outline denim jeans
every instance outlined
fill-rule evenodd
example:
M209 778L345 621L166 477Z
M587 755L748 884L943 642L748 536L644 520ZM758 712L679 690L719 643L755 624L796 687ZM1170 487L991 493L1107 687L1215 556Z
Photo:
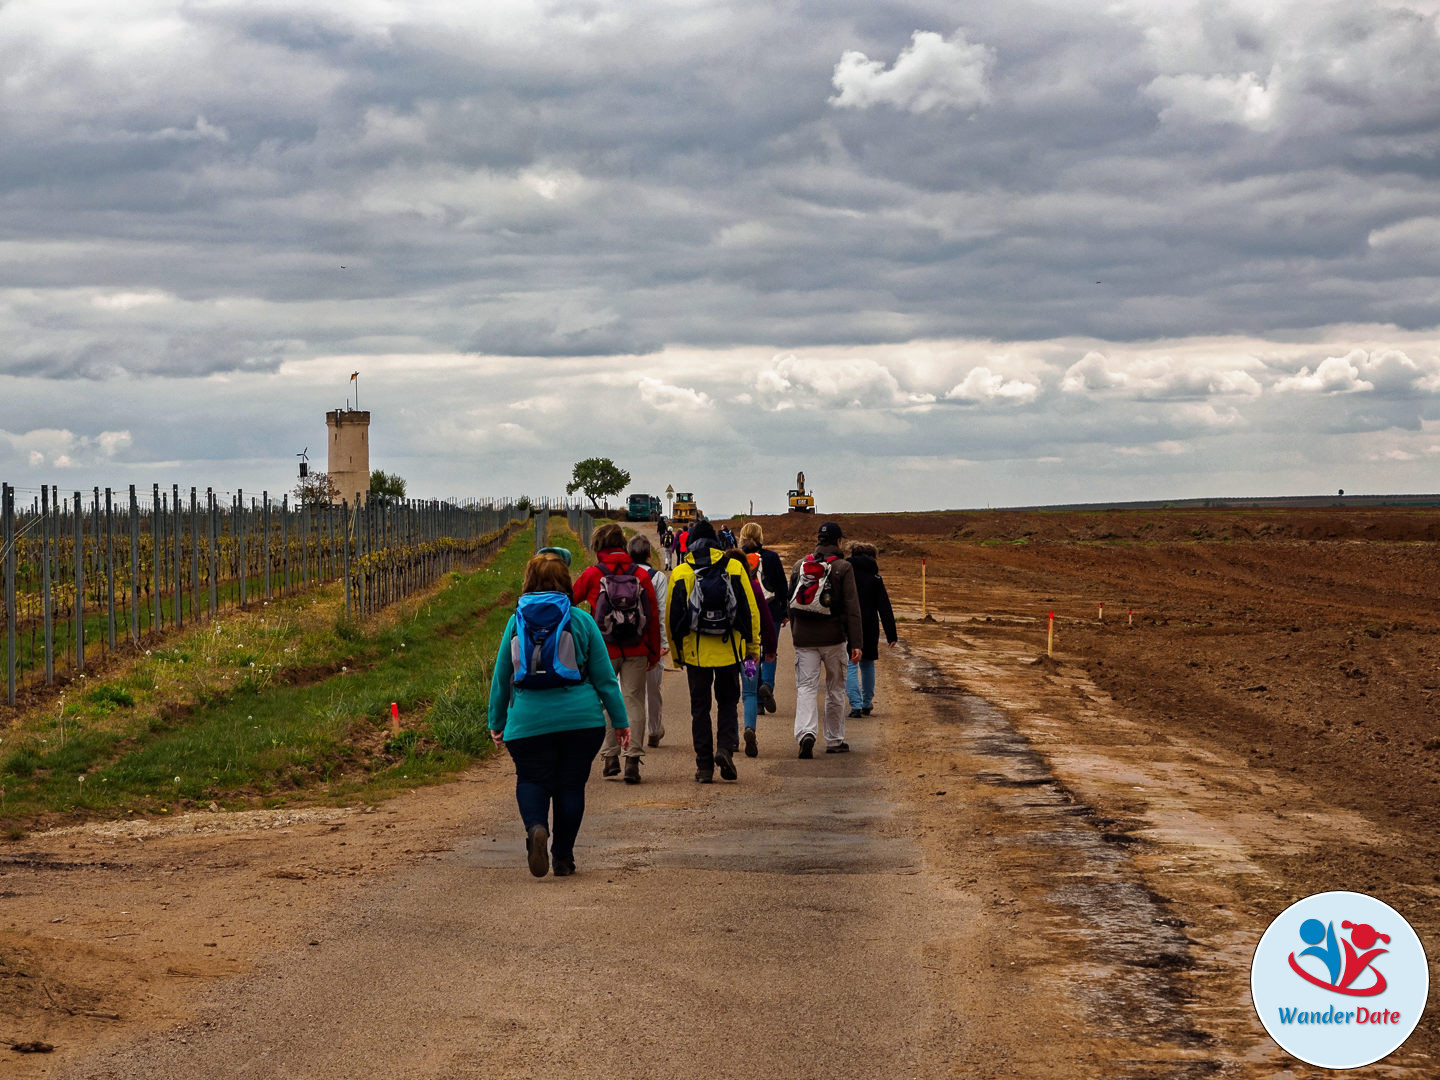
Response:
M850 663L847 678L847 692L849 703L852 709L873 708L875 681L875 660L862 660L858 664Z
M606 729L598 726L522 738L505 742L516 768L516 800L527 832L533 825L545 825L551 834L551 850L556 861L573 862L574 845L584 813L585 789L593 762L605 737ZM550 822L552 801L554 820Z
M758 687L762 684L769 685L773 692L778 661L764 661L759 664L756 677L752 679L745 678L742 671L742 693L744 708L744 724L746 729L755 730L759 710L758 697Z

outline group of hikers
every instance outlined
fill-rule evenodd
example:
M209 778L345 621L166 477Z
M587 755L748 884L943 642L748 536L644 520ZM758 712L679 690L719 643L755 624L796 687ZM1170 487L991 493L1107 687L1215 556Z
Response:
M796 703L794 734L799 759L811 759L822 736L826 754L847 754L846 719L872 714L880 633L893 648L897 640L894 616L872 544L852 543L842 552L842 529L833 521L819 526L816 547L787 572L779 554L765 547L762 527L752 520L736 534L702 518L679 534L659 523L666 554L663 568L654 567L651 540L610 522L596 530L590 542L597 560L572 581L568 550L545 547L528 562L518 606L502 637L492 677L488 724L495 743L508 749L516 769L516 797L526 834L527 859L532 874L565 876L575 871L574 848L584 810L584 791L595 756L602 758L602 775L640 784L646 745L655 749L664 738L662 681L666 657L687 676L697 783L738 780L742 703L744 755L758 757L757 717L775 711L778 632L789 624L794 648Z

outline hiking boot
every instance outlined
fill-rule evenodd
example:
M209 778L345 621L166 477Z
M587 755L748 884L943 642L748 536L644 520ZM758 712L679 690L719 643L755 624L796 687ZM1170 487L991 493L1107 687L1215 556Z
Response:
M537 824L530 828L527 835L527 852L529 868L534 877L543 877L549 872L548 842L550 837L546 826Z
M573 875L576 871L575 862L568 860L560 860L558 859L554 861L553 873L555 877L560 877Z
M660 744L663 736L651 734L648 738L648 746L651 748L657 748Z
M621 766L618 757L609 757L604 760L602 768L602 777L607 778L619 775L621 770Z
M871 715L873 711L873 707L864 707L861 711L862 715L867 717Z
M734 781L738 779L738 773L733 762L731 751L722 749L717 751L715 755L715 761L719 768L720 775L723 780Z
M639 758L634 757L630 757L625 760L623 776L625 784L637 784L641 782L641 778L639 764Z
M806 733L800 738L798 757L801 759L809 759L813 758L813 749L816 740L814 734Z
M757 692L757 699L760 705L767 713L775 713L777 708L772 686L763 682L759 684Z
M852 708L848 714L848 718L853 719L860 718L863 714L861 708Z
M746 756L753 758L758 756L757 736L755 728L746 728L744 731L744 751Z
M835 754L850 753L850 748L847 742L843 741L833 746L827 746L826 751L827 754Z
M711 768L697 768L695 775L695 779L698 783L707 784L713 783L713 776L714 770L712 766Z

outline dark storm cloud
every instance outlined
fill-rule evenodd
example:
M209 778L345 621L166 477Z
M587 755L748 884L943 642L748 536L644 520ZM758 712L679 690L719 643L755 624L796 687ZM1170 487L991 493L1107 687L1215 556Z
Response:
M412 371L393 357L450 357L445 377L411 379L465 413L445 432L458 448L525 463L550 423L583 428L588 405L639 403L657 429L681 438L699 417L742 440L748 456L793 455L818 439L853 448L855 490L872 481L870 460L909 461L918 493L964 461L1028 461L1016 483L1041 486L1067 446L1112 447L1106 474L1195 462L1237 470L1295 432L1374 436L1377 461L1429 453L1440 360L1423 339L1440 321L1433 280L1440 271L1440 47L1433 4L1347 0L1331 4L1143 1L977 4L564 2L140 2L122 7L13 1L0 7L0 375L8 401L42 405L46 387L233 375L244 385L320 385L304 365L344 377L365 356ZM81 433L58 406L28 419L0 413L12 460L168 460L187 456L184 437L106 420ZM579 403L557 403L545 385L565 356ZM924 341L972 343L926 365L912 359ZM223 436L244 457L257 444L238 423ZM397 426L418 456L426 424ZM1215 355L1184 341L1225 338Z
M0 170L0 221L17 247L0 269L9 288L67 285L159 289L187 299L242 295L270 302L370 300L432 346L547 355L637 352L663 345L830 344L956 336L1036 339L1075 333L1115 339L1317 326L1347 319L1433 325L1432 296L1406 259L1367 248L1371 232L1440 210L1440 197L1395 160L1433 169L1440 115L1434 19L1359 2L1343 7L997 5L967 10L960 30L949 5L697 6L660 19L644 5L496 5L487 12L331 5L155 7L116 32L137 39L111 54L98 12L77 43L14 5L8 59L22 77L0 118L11 152ZM603 328L565 331L550 309L578 304L586 290L604 292ZM300 338L294 355L346 347L329 336ZM251 353L217 344L197 351L253 363ZM507 309L466 320L464 303ZM59 362L56 371L89 374L96 365Z

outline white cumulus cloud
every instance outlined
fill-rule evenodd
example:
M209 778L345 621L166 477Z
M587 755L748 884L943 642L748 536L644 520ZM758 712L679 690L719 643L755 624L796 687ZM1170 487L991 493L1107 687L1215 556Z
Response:
M689 388L672 385L652 377L646 377L641 379L638 385L642 401L654 409L671 412L691 411L705 408L711 405L711 398L705 393Z
M1360 364L1368 359L1363 350L1353 350L1345 356L1328 357L1318 365L1313 373L1307 365L1297 373L1281 379L1275 384L1275 390L1282 392L1317 392L1329 394L1373 390L1373 384L1361 378Z
M805 405L854 408L888 408L931 405L936 401L933 393L905 389L891 369L870 358L826 358L802 357L789 354L775 357L756 377L755 386L761 403L772 410Z
M0 429L0 448L7 445L13 453L24 456L31 468L53 467L68 468L99 465L113 460L133 443L130 431L104 431L93 436L77 434L71 430L58 428L38 428L22 433L13 433ZM9 456L0 452L0 459Z
M1147 86L1146 93L1161 104L1159 115L1161 121L1200 124L1236 124L1258 131L1268 130L1273 124L1278 93L1278 81L1273 74L1268 84L1252 71L1235 76L1187 74L1158 76Z
M1039 395L1039 385L1019 379L1007 378L1003 375L991 371L989 367L981 365L972 369L961 382L955 385L945 396L947 400L978 402L997 401L1019 404L1031 402Z
M1261 383L1246 367L1261 366L1250 357L1194 358L1146 355L1114 357L1092 350L1066 370L1061 383L1062 391L1068 393L1116 391L1138 399L1163 401L1203 398L1214 396L1257 396L1262 393Z
M918 113L947 107L969 112L990 100L989 73L995 62L995 52L985 45L969 43L962 29L946 38L933 31L915 31L910 42L888 70L882 61L872 60L863 52L847 49L835 67L832 82L838 93L828 100L834 107L864 109L878 104Z

